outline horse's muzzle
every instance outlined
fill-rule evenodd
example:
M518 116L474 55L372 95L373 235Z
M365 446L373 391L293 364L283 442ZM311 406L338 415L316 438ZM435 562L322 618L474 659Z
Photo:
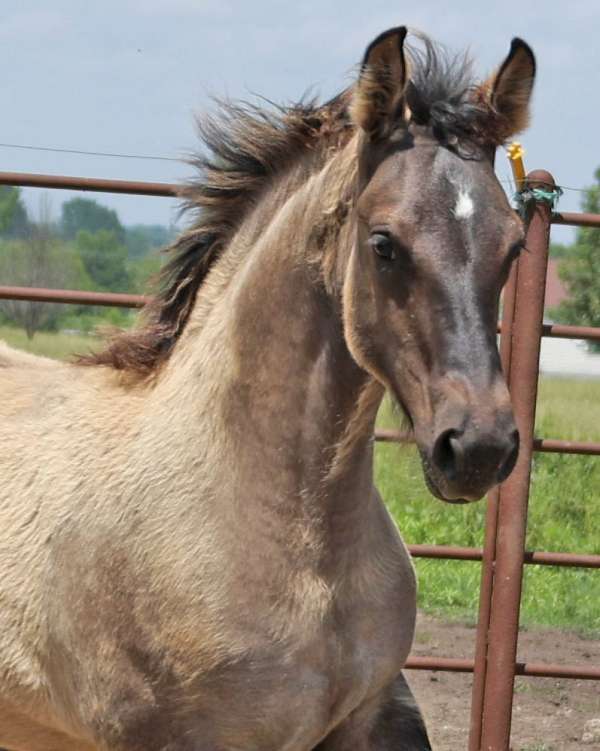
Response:
M519 450L519 434L510 413L506 413L497 420L495 425L485 430L480 429L474 421L469 421L460 426L446 427L438 432L431 447L420 446L425 477L432 493L440 499L450 502L465 502L479 500L493 486L504 481L511 473L516 463Z

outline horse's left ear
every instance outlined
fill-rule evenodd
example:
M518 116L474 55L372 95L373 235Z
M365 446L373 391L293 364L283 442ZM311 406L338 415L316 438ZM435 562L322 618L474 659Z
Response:
M352 119L373 141L387 136L402 115L404 91L406 86L407 72L403 47L407 31L406 26L392 28L381 34L368 46L362 63L359 77L354 92L350 110Z
M530 102L536 71L536 64L534 55L529 45L519 38L513 38L508 56L498 70L484 85L488 93L490 103L502 119L504 125L502 134L503 139L507 139L528 127L530 114Z

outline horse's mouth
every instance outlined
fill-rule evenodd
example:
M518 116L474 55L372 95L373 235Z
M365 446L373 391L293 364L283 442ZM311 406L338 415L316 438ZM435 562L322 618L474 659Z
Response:
M450 497L441 490L445 483L443 477L439 477L436 467L431 462L429 450L416 440L417 446L421 461L423 474L428 488L431 494L438 499L446 503L461 505L481 500L487 489L475 486L465 491L465 497L461 495ZM406 434L415 439L415 428L413 419L410 411L405 405L397 390L392 391L393 403L397 410L405 417L408 429ZM466 478L472 486L473 478Z
M441 500L447 503L456 504L466 504L472 502L464 498L449 498L444 495L435 481L432 475L431 468L428 460L424 454L420 451L423 474L428 488L432 495Z

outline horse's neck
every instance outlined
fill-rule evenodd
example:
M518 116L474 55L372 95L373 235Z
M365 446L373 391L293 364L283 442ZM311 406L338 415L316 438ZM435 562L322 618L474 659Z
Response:
M208 311L201 294L187 331L169 371L180 382L176 390L189 392L180 405L188 414L195 404L203 404L202 419L212 421L213 429L221 432L229 456L224 462L236 460L231 469L241 491L252 496L246 500L274 510L294 504L327 504L330 512L356 512L355 507L371 489L372 475L371 433L382 390L354 363L344 341L339 311L320 280L306 244L315 220L307 216L308 203L314 200L314 184L283 203L256 242L256 227L266 216L252 218L250 226L244 227L214 273L221 292Z

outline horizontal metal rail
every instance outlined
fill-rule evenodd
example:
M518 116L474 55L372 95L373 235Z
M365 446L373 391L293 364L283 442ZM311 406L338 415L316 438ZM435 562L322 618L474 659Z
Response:
M523 676L538 677L547 677L569 679L600 680L600 667L589 667L581 665L560 665L543 663L523 662L516 662L515 674ZM474 660L470 659L427 657L412 656L408 659L405 665L406 669L469 673L473 672L474 666Z
M600 455L600 443L596 442L581 442L551 439L547 439L535 438L533 446L534 451L550 453L576 454L579 455Z
M523 560L527 564L536 565L600 569L600 555L534 551L525 551ZM412 544L407 546L413 558L423 558L449 560L480 561L484 558L482 548L421 544Z
M148 302L150 298L138 295L114 293L68 290L3 286L0 289L0 299L8 299L43 302L104 306L132 308L140 308Z
M534 451L545 453L560 453L582 455L600 455L600 443L596 442L581 442L550 439L535 438L533 444ZM403 444L407 444L413 441L400 431L387 429L377 429L375 432L375 440L383 442L387 442Z
M551 220L552 224L573 226L594 227L600 228L600 215L587 213L557 212L552 215Z
M179 193L179 185L169 183L90 178L69 176L14 172L0 172L0 184L30 187L65 189L88 191L124 193L131 194L176 197ZM557 212L552 215L551 223L559 225L600 227L600 215L585 213Z
M118 295L110 293L89 292L70 290L52 290L43 288L0 286L0 299L14 299L35 301L99 305L123 307L141 307L149 301L149 297L138 295ZM542 333L544 337L595 340L600 341L600 328L549 324L544 324ZM498 332L502 331L499 325Z
M166 183L77 177L73 176L61 176L27 173L0 172L0 185L8 185L28 187L63 189L151 196L175 197L179 195L180 188L177 184Z
M600 341L600 328L596 327L590 327L569 325L547 324L542 325L542 336L553 338L579 339Z

